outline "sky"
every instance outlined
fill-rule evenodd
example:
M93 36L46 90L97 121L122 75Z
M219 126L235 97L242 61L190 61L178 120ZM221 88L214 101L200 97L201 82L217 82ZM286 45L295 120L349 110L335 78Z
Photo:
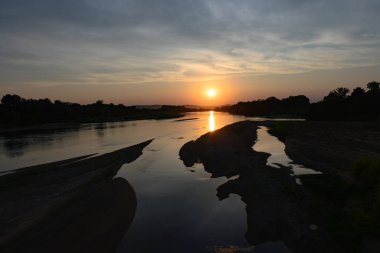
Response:
M14 93L27 98L47 98L73 102L90 103L100 99L108 102L128 104L178 104L221 105L275 96L281 98L291 95L306 94L313 101L319 100L331 90L341 86L352 88L365 85L372 80L380 81L380 0L170 0L0 0L0 95ZM209 88L217 89L217 95L211 99L205 95Z

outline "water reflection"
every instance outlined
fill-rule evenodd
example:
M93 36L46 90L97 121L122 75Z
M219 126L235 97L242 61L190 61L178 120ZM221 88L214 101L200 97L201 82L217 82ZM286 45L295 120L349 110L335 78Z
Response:
M248 227L246 217L246 205L239 199L242 195L246 196L247 189L235 188L235 193L241 191L239 195L234 194L220 202L215 195L226 196L235 186L244 185L252 185L251 181L266 184L266 180L260 180L260 174L254 178L241 173L232 173L240 176L227 179L223 177L210 179L210 174L204 170L202 165L197 164L187 169L178 158L178 151L186 142L193 140L206 133L214 131L226 125L247 119L242 116L232 115L220 112L209 111L189 113L185 116L197 120L189 120L178 123L172 119L164 120L148 120L108 123L102 125L96 124L84 124L76 131L56 132L44 135L31 135L33 142L28 139L28 146L24 146L24 155L12 158L7 154L6 150L21 148L23 144L11 143L5 144L6 139L0 137L0 170L16 168L93 153L103 153L144 141L150 138L156 139L133 164L124 165L117 176L127 179L133 187L139 201L134 219L130 229L120 246L119 252L153 252L157 251L190 253L195 252L210 252L206 247L234 245L241 247L248 246L243 233L248 230L250 235L257 224ZM223 155L219 163L212 161L206 167L216 175L216 169L235 165L235 159L228 162L230 155ZM280 207L262 203L264 207L273 208L273 218ZM261 209L249 204L248 212L253 212ZM41 140L47 140L43 136L50 137L49 145L41 145ZM12 141L22 141L24 136L13 136ZM251 138L243 138L250 142L247 151L251 155ZM258 194L257 198L263 201L269 199ZM239 156L244 154L231 151L232 156ZM116 194L118 201L122 201L125 197ZM226 147L231 146L225 143L219 147ZM255 189L248 188L249 191L254 193ZM253 120L265 120L260 117ZM282 203L276 199L274 203ZM218 187L228 182L224 187ZM270 213L271 209L264 212Z
M211 113L211 122L210 119L210 111L204 112L195 112L186 114L186 118L195 120L181 121L182 125L172 119L162 120L144 120L121 122L114 122L98 124L96 123L90 123L72 126L64 126L53 129L31 129L27 131L19 132L0 137L0 171L6 171L19 168L66 159L76 156L86 155L95 153L102 154L153 138L157 138L170 135L174 138L184 137L190 133L193 139L203 134L234 122L244 120L246 117L217 112Z
M116 127L112 124L108 123L109 125L108 127L107 123L99 123L101 124L96 124L94 127L94 128L96 131L97 136L100 138L104 138L105 134L105 131L108 129L106 128L112 129Z
M309 221L307 217L297 199L299 189L294 180L290 175L288 168L277 169L266 165L269 154L251 149L256 140L257 122L245 121L230 125L211 134L206 134L183 145L180 150L180 157L186 166L192 167L196 164L201 163L206 171L212 174L213 178L227 177L228 181L217 187L217 197L224 201L230 198L232 194L238 194L246 205L247 229L245 237L250 244L255 245L275 241L283 241L285 245L279 244L273 246L284 246L278 250L270 245L266 245L262 252L291 252L284 245L293 248L299 248L301 252L307 252L315 238L315 234L309 233Z
M209 119L209 131L212 132L215 130L215 122L214 111L210 111L209 114L210 112Z
M135 190L139 201L135 218L129 231L120 245L118 253L131 252L150 252L163 251L168 253L181 252L185 253L202 252L214 252L214 246L236 245L243 248L248 246L244 236L247 226L245 216L245 204L241 201L239 196L234 195L223 201L217 200L215 190L218 186L226 182L226 178L216 178L210 179L210 174L204 170L201 165L187 169L178 158L178 151L183 144L212 130L216 130L216 126L220 127L243 119L242 117L223 113L208 111L189 115L199 119L193 120L181 121L181 125L171 120L164 128L168 129L172 128L171 134L158 137L135 163L123 166L117 176L125 178L129 181Z
M135 122L112 122L110 123L92 123L80 125L73 127L54 129L48 129L36 130L32 129L28 131L0 136L0 171L6 171L34 165L72 158L73 157L97 153L100 154L110 152L145 140L154 137L154 132L151 128L149 134L145 134L141 127L137 127ZM142 126L151 121L139 121Z
M307 168L302 165L294 163L287 155L285 152L285 144L277 139L277 138L273 136L268 133L268 127L264 126L260 126L257 132L259 138L253 147L254 151L269 153L270 155L267 161L267 165L272 166L270 167L280 168L284 166L291 168L292 172L296 177L297 182L300 182L297 177L297 176L307 174L320 174L320 172Z
M12 140L6 139L3 144L5 151L6 151L5 154L10 157L13 158L19 157L23 155L24 154L24 150L29 146L29 142L21 140Z
M14 159L20 158L33 146L38 145L47 149L48 149L53 139L50 135L36 135L34 136L16 136L18 137L10 136L6 136L0 139L0 153L4 153L5 156ZM58 136L54 141L58 142L60 138Z

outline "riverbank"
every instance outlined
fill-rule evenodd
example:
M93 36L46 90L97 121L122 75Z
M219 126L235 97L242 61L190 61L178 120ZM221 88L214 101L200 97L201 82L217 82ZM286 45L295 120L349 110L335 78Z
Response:
M217 196L222 200L229 197L231 193L239 194L247 205L246 209L248 226L246 238L252 245L258 245L270 241L281 241L294 252L378 252L379 247L377 237L378 229L375 210L377 205L372 206L371 212L362 208L366 203L357 200L363 198L368 202L377 198L377 194L372 194L362 188L356 188L344 181L338 173L328 173L328 166L332 168L341 164L348 164L354 158L353 153L359 156L375 154L377 146L377 141L380 136L376 125L357 125L329 123L325 126L307 122L251 122L247 121L233 124L216 131L204 135L194 141L186 143L180 150L180 156L186 166L192 166L196 163L202 163L206 171L210 172L213 177L233 177L228 182L218 187ZM252 150L252 146L257 137L256 133L258 125L264 125L271 128L280 139L285 140L286 148L290 157L298 163L304 164L311 168L325 172L324 174L301 176L302 185L297 185L290 172L290 168L284 167L277 169L266 165L268 154ZM340 155L344 156L344 146L347 151L344 163L340 160ZM295 157L306 157L310 157L309 163ZM354 211L366 211L356 215ZM316 166L323 163L326 167ZM347 145L352 140L354 144ZM354 209L355 204L360 206ZM327 145L324 141L329 141Z
M212 174L212 177L226 177L231 179L217 188L217 197L221 200L227 198L233 193L241 196L242 200L246 205L246 209L248 229L246 233L246 240L254 246L273 241L281 241L294 252L335 252L328 249L335 249L335 245L330 240L326 232L321 229L316 231L309 229L314 222L307 211L310 204L311 198L304 193L299 185L297 185L288 168L279 169L267 166L266 162L269 154L252 150L252 146L256 142L258 126L272 124L268 122L242 121L225 127L202 136L196 140L186 143L181 149L179 154L185 165L190 167L197 163L202 163L206 171Z
M129 163L137 159L141 155L144 148L153 141L151 140L136 145L99 156L91 157L80 157L67 160L24 168L0 177L0 205L0 247L2 252L113 252L133 219L137 202L135 194L133 189L126 180L120 178L112 179L117 172L124 163Z
M274 135L284 142L286 146L285 150L289 157L295 161L303 164L313 169L324 172L335 171L342 171L351 167L357 161L364 158L377 158L380 154L380 123L354 122L315 122L305 121L303 122L277 122L271 128L270 133Z
M6 136L27 134L46 133L57 131L66 131L75 130L86 124L97 124L115 122L125 122L139 120L154 120L175 119L184 117L186 115L183 113L163 113L165 114L151 115L143 115L130 117L110 118L93 118L83 119L75 121L65 121L50 123L44 123L28 125L23 126L17 125L8 125L4 126L0 125L0 136Z
M315 170L323 171L323 174L301 176L301 180L306 188L318 197L319 201L313 204L313 216L346 248L346 252L380 252L380 246L380 213L380 123L338 122L281 122L272 126L271 132L285 142L287 155L296 162L301 163Z
M26 99L16 95L7 94L1 99L0 108L0 129L9 129L29 127L35 127L42 126L46 124L73 124L96 123L100 123L120 121L126 121L146 119L162 119L177 118L192 110L182 106L162 105L158 106L126 106L122 104L115 105L114 103L106 104L99 100L92 104L82 104L61 101L56 99L53 103L49 98L39 99Z

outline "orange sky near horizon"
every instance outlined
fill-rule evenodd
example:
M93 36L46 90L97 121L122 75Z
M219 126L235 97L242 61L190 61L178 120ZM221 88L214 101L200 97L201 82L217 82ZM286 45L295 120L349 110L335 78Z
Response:
M187 105L216 106L236 103L240 101L250 101L258 99L264 99L270 96L275 96L279 98L283 98L292 95L306 95L313 101L317 101L323 98L329 91L341 86L347 87L351 89L358 86L365 87L366 83L375 80L380 80L380 66L358 68L324 71L318 71L305 73L284 75L269 75L236 77L236 76L227 77L222 79L180 83L170 82L157 84L153 83L143 83L132 85L103 85L99 84L93 85L39 85L37 89L34 85L25 85L20 88L16 87L7 87L2 89L2 94L10 93L19 95L26 98L50 98L52 101L56 99L69 102L92 103L98 100L102 100L107 103L131 105L141 105L164 104ZM207 90L211 88L217 89L217 96L209 98L206 94ZM340 82L336 81L338 75Z
M249 0L232 1L228 0L203 1L183 0L179 1L123 0L69 1L22 0L2 2L0 14L0 95L17 94L25 98L44 98L86 104L101 100L107 103L131 105L148 105L159 104L215 106L262 99L272 96L279 98L297 95L305 95L316 102L338 87L354 88L358 86L365 87L368 82L380 80L380 1L369 0L353 1L341 0L337 1L323 0L314 1L274 0L259 1ZM213 97L206 96L204 91L210 88L217 89L217 95Z

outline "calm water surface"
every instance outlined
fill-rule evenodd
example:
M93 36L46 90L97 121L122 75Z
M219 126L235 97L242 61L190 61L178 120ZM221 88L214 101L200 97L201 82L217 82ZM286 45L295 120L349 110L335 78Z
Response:
M216 112L202 112L198 113L189 113L186 118L199 118L194 120L185 121L167 120L149 120L96 124L86 124L77 129L46 134L38 134L0 138L0 172L22 167L95 153L100 154L142 142L149 139L155 139L135 162L123 165L117 176L127 179L133 187L137 196L137 208L135 217L132 224L120 245L118 252L214 252L216 248L233 246L248 247L244 235L247 229L245 207L239 196L235 195L221 201L216 197L216 187L226 182L225 178L211 179L209 174L203 170L202 166L198 165L193 168L186 168L183 164L178 155L180 148L187 142L195 139L206 133L235 122L247 119L245 117ZM271 152L269 147L281 143L276 139L278 143L272 140L266 140L257 144L254 150ZM273 163L288 162L285 157L276 156L276 150L272 150L274 159ZM267 137L259 132L259 140ZM271 144L265 148L265 141ZM253 118L257 120L264 120L259 118Z
M268 133L268 127L264 126L260 126L257 132L257 141L253 147L253 149L259 152L265 152L271 155L267 161L267 165L277 168L281 168L279 165L291 168L292 174L295 178L297 183L301 185L301 181L298 177L299 175L312 174L320 174L321 172L316 171L299 164L295 163L294 161L289 158L285 152L285 144L277 139L277 138L273 136Z

